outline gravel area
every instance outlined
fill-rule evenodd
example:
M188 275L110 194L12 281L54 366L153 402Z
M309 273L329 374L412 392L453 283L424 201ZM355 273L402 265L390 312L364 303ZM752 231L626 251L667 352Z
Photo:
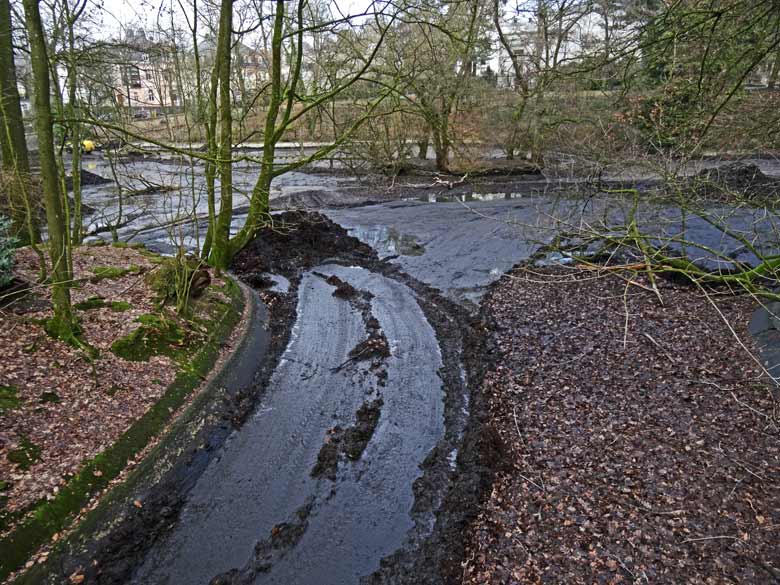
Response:
M493 340L499 354L498 365L486 376L482 389L490 405L489 427L500 436L504 446L504 463L480 512L466 534L467 547L462 583L772 583L780 578L780 448L776 407L760 368L743 346L754 350L746 329L756 301L704 292L692 286L659 280L662 307L643 276L614 271L608 273L558 268L518 269L494 285L484 302L483 311L493 322Z

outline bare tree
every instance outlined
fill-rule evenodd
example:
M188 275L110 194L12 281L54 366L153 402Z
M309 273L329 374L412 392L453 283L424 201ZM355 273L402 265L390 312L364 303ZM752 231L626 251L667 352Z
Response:
M0 135L0 150L3 172L6 176L7 193L8 197L7 206L13 223L13 234L23 242L35 244L39 238L39 218L37 206L31 195L31 185L29 179L29 163L14 59L13 32L11 9L9 0L0 0L0 114L4 123Z
M72 280L69 257L68 230L54 148L53 119L50 100L50 76L48 50L37 0L23 0L25 20L30 46L34 86L35 124L38 138L41 173L41 183L46 210L48 233L48 245L52 269L52 296L54 315L47 325L47 329L52 335L72 343L77 343L77 327L72 313L69 289Z

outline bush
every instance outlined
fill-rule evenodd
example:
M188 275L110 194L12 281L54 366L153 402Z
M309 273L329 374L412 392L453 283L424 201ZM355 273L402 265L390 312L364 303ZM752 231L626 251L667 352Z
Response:
M0 215L0 289L9 285L13 279L12 271L14 266L15 256L15 249L18 243L18 239L10 234L11 222L7 217Z
M180 252L176 257L165 258L158 267L147 275L146 281L157 295L160 306L171 304L175 306L178 315L186 317L189 312L189 304L190 300L201 296L210 283L210 275L202 260Z

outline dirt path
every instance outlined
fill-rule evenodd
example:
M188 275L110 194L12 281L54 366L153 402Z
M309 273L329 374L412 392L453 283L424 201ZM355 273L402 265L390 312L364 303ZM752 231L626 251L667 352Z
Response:
M137 583L180 582L206 582L215 575L239 568L246 575L258 572L257 583L350 583L376 570L380 559L400 547L413 523L410 513L414 500L412 484L420 474L420 465L443 434L443 393L437 372L442 363L435 336L409 288L361 268L324 265L305 273L300 282L297 315L290 342L256 412L230 440L194 488L174 530L152 553L133 579ZM339 458L332 477L312 477L321 450L333 436L329 429L354 425L357 411L366 403L379 399L382 403L375 429L370 429L365 452ZM350 360L350 354L368 335L364 318L348 300L333 296L335 288L324 279L332 275L371 295L368 319L375 318L390 347L390 356ZM257 542L276 537L283 523L301 523L301 533L282 547L274 540L273 553L252 554ZM305 522L299 518L305 508Z

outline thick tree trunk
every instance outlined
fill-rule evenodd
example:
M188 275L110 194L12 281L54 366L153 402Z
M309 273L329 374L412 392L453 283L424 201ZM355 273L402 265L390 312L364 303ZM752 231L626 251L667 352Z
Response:
M65 220L65 214L54 149L53 120L51 111L49 65L46 44L37 0L23 0L27 32L29 37L34 90L35 124L38 139L41 174L41 186L45 205L49 239L48 245L52 268L52 297L54 316L50 321L47 328L51 334L70 342L75 340L76 329L71 308L69 289L71 278L69 266L68 227Z
M2 169L7 182L9 211L13 224L13 233L24 243L36 243L39 239L40 224L37 205L32 196L29 179L29 163L17 82L12 41L12 29L10 5L9 0L0 0L0 114L2 121L0 132L0 156L2 156Z
M449 172L449 165L450 143L446 128L437 127L432 130L437 170L444 172Z

